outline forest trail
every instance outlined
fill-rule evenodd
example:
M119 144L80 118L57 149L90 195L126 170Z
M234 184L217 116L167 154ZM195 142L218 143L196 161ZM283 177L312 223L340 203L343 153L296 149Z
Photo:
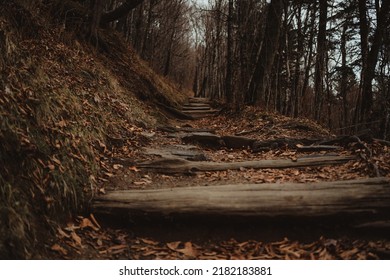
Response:
M87 240L88 248L78 252L82 258L117 258L152 259L324 259L389 258L390 242L383 238L389 231L390 179L385 177L368 178L377 171L381 176L387 167L372 159L378 144L371 140L370 148L361 141L370 135L335 137L316 127L311 123L300 122L276 115L249 112L259 126L254 127L250 117L237 120L231 116L216 116L208 102L203 99L191 99L189 104L183 106L183 112L197 115L195 121L178 121L174 125L161 127L156 131L142 134L144 144L135 158L129 158L118 150L111 159L112 167L100 190L101 194L92 203L92 216L79 221L81 225L78 235ZM196 114L196 107L203 114Z
M197 119L211 117L215 115L219 112L219 110L213 109L211 106L210 102L211 102L209 98L189 98L187 103L182 106L181 111L182 113L187 115L194 119Z

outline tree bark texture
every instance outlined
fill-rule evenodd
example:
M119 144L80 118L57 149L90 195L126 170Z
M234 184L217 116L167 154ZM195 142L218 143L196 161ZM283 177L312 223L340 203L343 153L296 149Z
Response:
M302 217L352 217L368 216L373 217L390 217L390 182L388 178L372 178L347 181L321 182L306 184L293 183L273 184L245 184L210 186L180 187L165 189L133 190L113 191L94 199L93 206L96 212L109 212L113 209L121 209L134 214L140 214L144 216L151 214L171 215L218 216L229 218L236 216L247 217Z
M169 174L186 174L198 172L213 171L238 170L243 168L256 169L263 169L272 168L277 169L292 168L309 167L329 165L341 164L357 158L353 156L320 156L316 157L299 158L295 160L286 159L253 161L233 162L202 162L190 161L179 159L163 159L145 162L137 164L137 167L147 171Z
M319 28L317 40L317 53L315 71L315 100L314 109L315 115L314 113L315 120L320 120L322 105L323 101L324 87L323 83L325 71L325 61L327 49L326 44L327 15L328 4L328 0L320 0L320 11Z
M279 48L279 39L281 26L281 22L283 7L283 0L272 0L268 8L267 18L263 42L261 48L260 52L258 56L256 66L249 84L248 94L251 98L250 103L260 103L262 97L264 98L267 87L267 82L271 72L275 56Z

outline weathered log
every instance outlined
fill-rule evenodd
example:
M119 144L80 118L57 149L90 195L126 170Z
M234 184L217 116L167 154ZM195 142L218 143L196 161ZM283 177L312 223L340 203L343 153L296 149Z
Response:
M220 147L224 145L223 141L220 136L210 133L204 132L200 132L198 133L191 133L186 135L182 137L182 140L186 143L194 143L202 145L208 147L212 147L216 148Z
M209 103L187 103L182 106L197 107L211 107Z
M293 149L294 149L299 145L310 145L317 142L319 140L317 139L303 139L305 138L299 139L285 138L282 138L278 139L269 140L261 141L255 141L252 146L252 150L255 152L266 151L273 149L276 149L286 147Z
M156 148L145 148L144 151L147 154L152 155L156 155L160 156L164 158L169 158L173 159L178 158L184 159L192 161L205 161L208 159L207 158L203 152L195 146L185 145L173 145L171 146L167 146Z
M333 151L342 149L343 148L339 146L323 145L317 145L305 146L297 145L297 150L301 152L305 152L326 151Z
M224 142L226 147L234 149L245 148L251 148L255 140L253 139L248 138L239 136L223 136L221 137Z
M272 168L277 169L290 168L294 168L340 164L341 164L357 158L354 156L319 156L317 157L312 157L298 158L297 160L283 159L254 161L232 162L193 162L181 159L163 159L152 161L144 162L137 164L137 167L150 171L169 174L181 173L186 174L195 172L212 171L237 170L244 168L261 169Z
M201 115L214 115L220 112L221 111L213 109L209 109L207 110L182 110L183 113L194 116Z
M264 218L283 217L305 218L310 217L349 217L366 216L378 218L378 217L390 217L390 180L386 178L372 178L348 181L324 182L305 184L292 183L276 184L244 184L212 186L181 187L165 189L135 190L115 191L109 192L105 195L96 198L93 203L93 207L96 212L104 211L108 212L112 209L120 209L143 215L147 214L201 216L220 216L229 219L235 216Z
M209 104L210 100L209 98L198 98L190 97L188 100L189 103L200 103Z
M182 106L182 108L183 112L184 111L186 110L199 111L206 111L211 110L211 107L209 106L195 106L190 105L186 105Z

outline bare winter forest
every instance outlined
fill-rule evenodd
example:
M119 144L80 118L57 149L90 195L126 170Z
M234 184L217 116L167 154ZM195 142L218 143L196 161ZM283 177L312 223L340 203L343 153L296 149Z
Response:
M269 0L0 0L0 259L7 259L386 259L390 259L390 0Z
M336 133L345 133L369 127L381 138L389 137L389 73L389 1L326 1L268 1L248 0L244 1L222 0L195 2L173 0L169 1L145 1L125 19L114 24L115 28L123 32L141 56L150 63L155 70L183 86L192 89L197 96L207 97L224 102L230 107L237 110L248 104L259 106L266 110L279 112L287 116L311 118L323 124Z

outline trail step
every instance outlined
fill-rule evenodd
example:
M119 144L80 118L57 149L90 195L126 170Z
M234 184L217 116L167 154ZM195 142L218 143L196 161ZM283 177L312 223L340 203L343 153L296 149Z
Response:
M199 107L197 106L185 105L181 108L184 110L201 110L199 111L211 110L211 107L209 106L201 106L203 107L199 106Z
M189 103L208 103L211 101L209 100L211 99L207 98L191 97L188 99Z
M315 157L306 157L298 158L293 160L289 159L263 160L255 161L231 162L205 162L189 161L181 159L169 159L165 158L152 161L143 162L136 165L137 167L148 171L169 174L187 174L197 172L218 171L235 170L239 170L243 168L250 169L266 169L271 168L275 169L296 168L306 167L321 166L341 164L356 159L356 156L317 156Z
M218 217L223 220L228 221L235 217L243 217L270 218L297 219L314 218L318 221L334 223L336 219L341 223L368 221L381 218L390 219L390 178L370 178L346 181L322 182L306 184L298 183L268 184L235 184L212 186L181 187L160 189L112 191L93 200L93 208L96 213L112 213L116 210L126 211L135 219L137 215L143 219L152 216L186 217L187 220L193 217L203 217L204 221L211 217ZM331 219L320 219L330 217Z
M193 114L209 114L211 115L219 112L219 110L213 109L210 109L206 110L184 110L181 112L192 115Z
M188 99L188 103L187 103L182 106L182 113L190 116L195 119L196 119L213 116L217 114L219 110L212 109L210 103L210 99L206 98L198 98L192 97Z
M210 103L204 103L194 102L196 103L192 102L188 102L190 103L186 103L185 105L193 107L210 107Z

